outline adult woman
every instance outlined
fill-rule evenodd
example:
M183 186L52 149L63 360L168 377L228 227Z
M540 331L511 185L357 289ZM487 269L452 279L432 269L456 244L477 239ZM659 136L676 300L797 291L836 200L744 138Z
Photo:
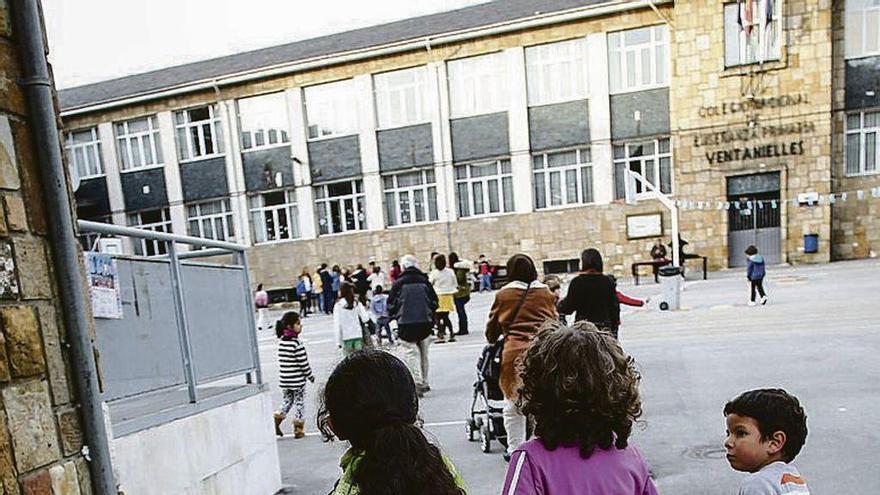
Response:
M455 334L448 314L454 310L454 296L458 289L455 273L451 269L447 267L445 255L440 254L436 254L433 258L434 269L430 272L429 279L438 297L439 305L434 316L435 326L437 329L437 338L436 343L441 343L445 342L445 335L447 328L449 333L449 342L455 342Z
M393 284L400 276L402 272L402 269L398 260L396 259L392 261L391 267L389 271L390 282Z
M575 313L575 321L587 320L593 323L601 330L607 331L617 337L620 318L620 309L615 284L609 277L603 274L603 263L601 255L596 249L590 248L583 251L581 256L582 272L570 282L567 295L558 305L559 312L563 314Z
M554 294L542 283L537 280L537 270L531 258L523 254L516 254L507 261L507 271L510 282L497 291L490 313L486 328L486 339L493 344L503 335L505 341L501 364L501 374L499 384L505 398L503 414L508 441L508 457L521 444L526 441L526 419L516 406L517 391L520 381L517 370L517 365L522 355L528 347L531 339L546 320L557 318Z
M471 280L473 269L473 263L468 260L461 260L455 251L449 254L449 263L455 272L457 283L457 290L454 296L454 301L459 324L458 335L465 335L469 333L468 328L468 320L465 306L470 300L470 295L472 287Z

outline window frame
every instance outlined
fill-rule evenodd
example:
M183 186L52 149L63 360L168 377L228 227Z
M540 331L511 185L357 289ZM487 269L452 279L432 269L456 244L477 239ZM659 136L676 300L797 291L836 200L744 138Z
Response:
M871 176L880 174L880 134L880 109L875 109L871 111L862 110L857 112L846 113L844 117L844 157L843 162L844 176L849 177L856 177ZM859 159L859 171L853 173L849 172L848 167L849 154L847 142L850 135L857 135L859 139L858 151ZM874 136L874 169L869 171L867 168L867 137L870 133ZM848 123L849 117L859 115L859 127L854 129L850 129ZM870 127L866 127L865 123L867 114L875 114L875 124Z
M503 52L494 52L486 54L446 61L450 119L456 119L509 111L509 102L507 96L507 65Z
M631 29L609 32L606 36L608 60L609 94L614 95L667 87L670 85L671 73L670 33L667 24L655 24ZM650 30L649 41L631 45L625 45L626 33L639 30ZM646 48L650 56L650 64L649 69L651 73L650 83L641 83L643 62L641 56ZM634 76L635 84L631 86L626 83L629 73L627 56L628 52L633 52L635 72ZM657 55L658 47L663 47L664 71L665 77L662 82L658 81L658 59ZM615 87L614 70L614 61L618 62L619 87ZM612 41L615 37L619 37L619 47L614 47ZM657 35L662 32L662 36Z
M618 165L622 164L631 170L630 162L641 161L639 171L646 179L650 179L644 172L645 161L654 160L654 186L658 180L661 191L666 194L673 194L675 187L673 153L671 136L660 136L652 138L633 139L612 144L612 171L614 178L614 200L625 200L624 184L620 180L618 176ZM650 143L654 148L653 154L647 155L630 155L630 146L644 145ZM662 185L662 174L661 161L665 158L669 159L669 186L668 191L664 191ZM621 145L624 149L625 156L621 158L615 158L615 149ZM662 141L667 141L668 150L664 152L660 151L660 145ZM641 184L637 184L637 193L643 193Z
M231 199L227 197L189 203L185 204L186 210L187 232L189 236L228 242L237 242L237 237L235 233L234 218L234 213L231 203ZM205 213L201 210L210 204L222 204L222 209L218 212ZM205 236L205 222L210 223L212 230L212 237ZM221 222L223 235L221 237L217 237L216 221ZM198 227L198 232L193 232L193 223L196 223ZM195 209L195 215L192 214L192 209Z
M439 221L439 205L437 191L436 171L432 168L424 168L416 170L408 170L382 174L384 216L387 227L392 228L425 224ZM400 177L414 174L419 174L420 180L419 184L399 186ZM404 195L409 206L409 221L403 222L403 211L399 206L405 204L403 200ZM416 194L422 192L421 208L417 207ZM421 210L422 220L417 220L419 208ZM391 212L392 207L394 218L390 218ZM390 179L391 186L387 185Z
M151 168L156 168L164 166L164 158L161 140L161 134L157 115L153 114L113 123L116 147L120 165L120 173ZM148 130L133 132L129 131L129 126L133 121L147 120ZM150 150L155 163L144 164L144 142L148 138ZM142 164L137 166L133 165L132 150L133 143L137 143ZM125 159L130 160L127 165ZM125 142L124 149L121 143ZM120 132L121 127L125 133Z
M848 60L880 55L880 2L873 6L866 5L868 0L846 0L844 11L844 58ZM869 13L877 16L877 27L874 40L875 48L872 50L867 49L868 39L866 35L866 26L868 22ZM858 48L853 48L851 36L856 36L856 28L850 24L853 20L857 20L860 24L858 32L860 45ZM860 1L864 4L856 8L850 8L856 1Z
M209 104L173 111L173 122L175 131L176 151L178 155L179 163L184 163L209 159L225 155L225 146L222 123L219 108L216 104ZM193 151L192 130L197 129L199 144L199 151L206 150L204 129L206 125L211 129L213 152L195 155ZM190 112L208 108L209 115L207 119L195 121L190 120ZM187 138L185 142L186 156L182 154L180 135L182 129ZM185 122L179 123L177 118L182 114Z
M317 221L317 236L328 236L359 232L367 230L367 212L366 197L362 178L357 178L331 182L314 185L315 214ZM349 193L330 195L330 188L344 183L349 183L351 187ZM354 223L354 228L348 228L345 206L347 200L353 201L352 219ZM342 229L337 229L333 221L333 206L335 202L339 210ZM322 218L322 210L326 218Z
M248 195L248 211L253 244L271 244L294 241L300 239L302 235L299 220L298 203L295 188L288 188L260 192ZM265 205L265 194L284 193L284 203ZM287 227L288 237L280 237L279 223L279 215L283 209L288 219ZM269 239L266 214L271 214L275 233L273 239ZM256 214L260 216L260 223L255 220ZM260 199L260 204L255 206L256 198Z
M303 103L307 142L311 142L355 135L359 133L361 115L359 116L354 79L350 78L337 81L309 86L303 88ZM312 136L312 121L313 115L320 116L329 109L339 114L333 116L334 121L341 115L348 115L343 120L350 120L343 129L337 132L323 134L320 127L318 127L316 136Z
M532 161L533 208L537 211L541 211L576 207L595 203L594 165L592 159L592 152L589 146L583 146L576 148L561 150L555 150L532 154ZM549 162L550 155L567 153L576 152L576 163L550 167ZM552 205L552 188L551 177L552 173L559 173L560 179L561 204ZM572 171L576 172L575 179L575 201L569 201L568 173ZM539 174L543 187L544 206L538 206L539 197L537 193ZM588 172L590 190L587 194L584 185L584 172ZM541 158L542 164L541 168L536 168L535 162L536 158ZM588 155L585 162L584 154Z
M457 218L481 218L516 213L515 194L515 188L513 184L512 164L509 157L504 157L486 160L482 160L454 165L454 178ZM493 180L497 181L497 187L499 211L491 212L491 195L488 183ZM481 175L474 178L472 168L477 167L484 167L494 163L497 171L491 175ZM476 197L473 192L475 184L480 184L480 197L482 213L475 213ZM466 187L467 197L467 212L463 213L462 209L461 188L462 184ZM507 193L505 193L505 184L509 184L509 210L507 207L508 203ZM466 176L462 178L459 175L459 170L466 170Z
M723 4L722 14L723 18L724 62L725 69L732 69L752 65L759 65L766 62L777 62L782 60L782 20L781 16L783 0L774 1L774 10L772 22L773 38L776 42L775 53L767 54L769 48L765 47L765 58L761 59L757 53L763 39L769 31L766 22L766 14L763 10L765 3L758 0L750 0L753 4L754 13L752 27L753 34L746 36L745 29L741 29L736 21L732 26L728 26L728 10L734 7L740 9L740 16L746 5L742 2L728 2ZM737 58L734 64L729 62L727 49L728 32L729 27L737 29ZM751 47L753 44L757 46L754 54ZM756 57L754 60L749 59L750 55ZM754 44L749 41L754 39ZM757 31L757 36L753 33Z
M286 95L284 91L281 91L235 99L235 105L236 117L238 125L238 138L242 153L267 149L271 149L286 146L290 146L291 139L290 116L288 108ZM256 131L244 130L243 121L243 117L242 102L256 101L262 99L267 100L271 98L279 98L281 111L283 115L282 128L270 128L272 127L261 128ZM274 130L279 131L278 136L278 140L275 144L270 142L270 133ZM260 145L255 144L257 141L256 137L259 132L264 134L264 144ZM251 133L251 146L245 146L245 133ZM260 116L267 115L269 112L259 111L255 113Z
M404 69L373 74L373 89L374 95L373 102L376 114L377 129L381 130L398 128L427 123L431 120L428 91L429 72L427 66L423 65ZM414 116L410 118L405 117L408 113L406 108L408 104L406 91L412 90L412 104L416 105L413 110ZM401 83L393 81L393 77L411 73L415 74L413 82ZM397 100L401 115L393 116L394 100Z
M75 173L75 176L82 180L107 176L103 160L100 136L96 125L91 127L84 128L68 131L65 135L65 148L71 173ZM74 142L74 134L80 134L87 132L91 133L91 140L86 142ZM84 162L83 164L86 174L81 174L79 168L76 158L76 154L77 150L82 150ZM90 164L87 158L87 154L91 155L95 160L96 167L94 173L90 168Z
M587 73L588 46L586 38L581 37L567 40L525 47L525 58L527 93L527 106L539 106L588 99L589 95L589 83ZM559 84L570 79L579 80L581 87L574 84L567 95L561 93ZM559 69L561 64L570 64L569 71L576 76L572 78ZM564 56L558 54L558 50L564 46L571 51Z
M136 228L158 232L173 233L173 226L170 211L170 207L164 206L158 208L143 210L127 214L126 219L129 227ZM140 256L158 256L167 254L167 242L150 239L132 239L135 253ZM143 215L147 213L152 213L158 211L162 219L158 222L143 223ZM153 254L149 253L153 250Z

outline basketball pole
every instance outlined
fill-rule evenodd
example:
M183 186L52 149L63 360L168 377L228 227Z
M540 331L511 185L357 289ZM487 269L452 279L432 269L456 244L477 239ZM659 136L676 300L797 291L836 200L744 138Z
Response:
M644 178L642 174L629 169L625 169L625 200L627 204L636 204L639 199L656 199L669 210L672 224L672 252L673 266L681 268L679 234L679 221L678 208L674 201L671 199L658 188ZM651 191L647 193L637 193L636 184L637 182L641 184L643 188Z

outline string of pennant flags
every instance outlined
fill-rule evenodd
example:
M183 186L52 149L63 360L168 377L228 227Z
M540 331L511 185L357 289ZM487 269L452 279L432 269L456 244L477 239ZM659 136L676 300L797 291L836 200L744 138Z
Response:
M688 210L750 210L767 208L776 209L788 204L796 206L800 205L805 206L833 205L865 200L869 197L874 198L880 198L880 187L827 194L806 193L794 198L773 200L746 200L732 201L708 200L700 201L679 199L674 202L679 209Z

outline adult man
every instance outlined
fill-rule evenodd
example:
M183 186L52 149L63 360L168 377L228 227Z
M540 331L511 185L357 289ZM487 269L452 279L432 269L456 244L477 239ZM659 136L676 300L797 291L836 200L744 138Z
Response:
M417 391L421 395L430 390L428 379L428 349L434 313L438 307L438 298L428 278L418 267L417 259L411 255L404 255L400 261L403 271L392 287L387 302L389 315L398 322L398 336L404 349L405 362L412 373L417 386Z
M327 263L322 263L320 268L319 273L323 288L322 297L323 295L323 305L324 313L328 315L332 314L335 301L337 296L336 291L333 290L333 278L328 267Z

